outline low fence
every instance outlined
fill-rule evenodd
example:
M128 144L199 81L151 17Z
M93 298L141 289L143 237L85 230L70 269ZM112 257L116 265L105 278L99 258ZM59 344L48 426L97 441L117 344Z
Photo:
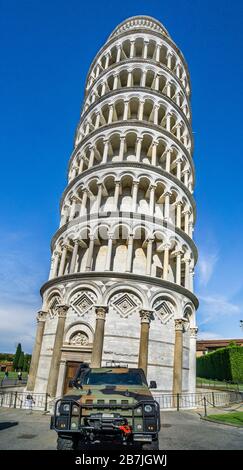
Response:
M22 386L27 384L27 378L24 378L20 380L18 378L14 379L10 378L4 378L0 380L0 388L16 386Z
M202 388L218 390L235 391L239 391L243 390L243 384L241 383L236 383L229 381L223 381L211 380L207 381L207 379L205 379L197 378L196 384L197 388Z
M182 409L202 408L206 406L218 407L229 405L235 403L239 403L243 401L243 393L233 391L223 392L219 392L211 391L213 392L197 393L171 394L160 394L153 396L159 403L162 410L169 409L177 409L178 411ZM55 401L46 394L14 391L0 391L0 407L24 409L29 410L37 410L47 412L52 412Z
M212 392L193 393L175 394L168 394L156 395L155 399L159 402L161 409L178 409L176 410L184 409L201 408L205 406L205 400L208 405L213 407L222 406L228 405L232 403L239 403L243 401L243 393L235 391L219 392L212 391Z

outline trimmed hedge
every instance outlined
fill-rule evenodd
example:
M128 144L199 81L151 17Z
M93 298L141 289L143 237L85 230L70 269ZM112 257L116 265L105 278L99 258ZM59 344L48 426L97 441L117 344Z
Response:
M231 347L222 348L217 350L213 352L197 358L197 376L202 378L224 380L235 382L243 382L243 347L239 346L229 346Z

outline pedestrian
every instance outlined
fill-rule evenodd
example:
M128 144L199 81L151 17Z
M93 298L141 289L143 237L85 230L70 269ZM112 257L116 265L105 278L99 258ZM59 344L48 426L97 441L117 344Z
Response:
M8 371L9 370L6 370L4 375L4 379L8 379L8 374L9 376Z
M19 381L22 380L22 373L20 370L18 373L18 379Z
M33 406L34 403L35 405L35 402L32 395L30 394L29 393L26 397L26 409L29 410L29 414L33 413L32 412Z

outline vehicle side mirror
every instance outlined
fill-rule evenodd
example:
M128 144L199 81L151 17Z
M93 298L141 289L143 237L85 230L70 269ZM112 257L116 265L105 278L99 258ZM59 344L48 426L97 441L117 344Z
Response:
M157 387L157 385L156 381L152 381L154 380L150 381L150 383L149 388L154 389L158 388Z

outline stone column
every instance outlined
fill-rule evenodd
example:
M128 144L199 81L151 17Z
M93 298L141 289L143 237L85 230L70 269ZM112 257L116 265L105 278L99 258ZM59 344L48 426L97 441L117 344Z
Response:
M107 162L108 152L109 146L109 142L108 140L104 140L104 147L103 156L102 163L106 163Z
M120 139L119 157L119 160L122 161L124 156L125 140L127 139L123 136L121 136Z
M149 205L150 215L153 216L154 216L155 206L155 193L156 185L150 185L149 191L150 189L149 198Z
M172 53L169 51L168 50L167 57L167 66L170 70L172 65L172 63L171 65Z
M72 196L72 200L70 214L70 220L73 220L75 214L76 206L76 200L75 196Z
M144 41L143 56L144 59L147 59L148 47L148 43L150 42L146 40L147 41Z
M135 212L136 212L137 204L137 200L138 190L139 182L137 181L133 181L132 194L132 211Z
M106 260L105 271L110 271L111 267L111 261L112 251L113 241L112 234L108 234L109 239L108 237L107 253Z
M120 190L120 181L115 181L115 185L114 198L114 210L119 210L118 206Z
M189 280L190 274L190 260L189 258L185 258L184 260L185 264L185 288L190 289L190 278Z
M160 54L161 48L160 44L157 44L156 47L156 57L155 59L158 63L160 60Z
M120 44L118 45L117 46L117 52L116 63L118 63L121 59L121 49L122 51L121 46Z
M147 375L148 357L149 334L149 331L150 323L153 317L153 315L152 311L148 310L141 310L140 313L141 323L140 336L139 353L138 364L138 368L142 368L145 374L145 376Z
M182 202L180 201L178 201L176 205L176 226L177 228L181 228L181 210Z
M79 245L79 240L77 239L75 240L74 241L74 246L72 254L70 269L70 274L74 273L75 271L75 269L77 257Z
M181 134L182 124L180 121L176 126L176 136L179 141L181 138Z
M171 98L171 82L168 82L166 86L166 91L167 97Z
M146 265L146 273L147 275L151 275L152 256L152 251L153 243L154 239L153 238L149 238L147 242L147 248Z
M91 271L93 257L94 243L94 236L90 235L90 239L88 252L86 268L86 271Z
M156 140L154 143L153 141L152 148L152 155L151 164L154 166L156 166L157 162L157 149L158 143Z
M111 124L113 119L114 107L112 103L110 103L109 106L109 111L108 120L108 124Z
M126 267L126 272L131 272L132 268L132 264L133 246L133 236L131 233L128 238L128 248L127 252Z
M176 257L176 284L181 285L181 256L182 252L180 251L178 251L175 253Z
M147 71L146 70L142 71L142 72L140 84L141 87L145 87L146 85L146 83Z
M101 208L102 196L102 183L100 182L97 183L98 188L97 199L97 204L96 208L98 214L100 209Z
M98 129L100 125L100 120L101 116L100 111L99 109L95 114L96 114L95 127L95 129Z
M35 382L38 368L39 361L41 349L43 336L44 332L45 323L47 312L43 311L39 311L37 315L37 329L36 333L34 349L32 355L31 363L30 368L27 385L27 390L29 391L33 391L35 386Z
M163 268L163 280L167 280L168 276L169 260L169 251L170 245L166 244L164 246L164 251Z
M144 100L140 100L139 103L138 118L138 120L143 120L144 105L145 101Z
M193 327L191 328L190 329L190 342L189 363L189 392L191 393L195 393L196 389L196 344L198 328L194 327Z
M171 193L172 192L168 191L164 193L165 202L164 217L168 222L169 219L169 215L170 203L170 199Z
M56 277L57 275L57 271L59 260L59 254L56 250L53 254L53 262L50 274L50 279L52 279Z
M106 61L105 59L105 69L107 69L109 65L109 63L110 53L107 53L105 57Z
M59 269L58 276L62 276L64 273L65 264L66 260L67 250L68 249L67 245L63 245L62 253L61 258Z
M154 105L154 113L153 120L155 125L158 125L158 119L159 105L155 104L157 105Z
M58 312L57 315L58 319L56 332L53 350L51 362L47 388L47 392L51 398L56 396L57 382L59 373L59 369L61 357L61 349L63 342L63 336L67 311L69 307L66 305L58 305L57 308Z
M87 189L85 188L81 191L83 192L81 205L80 212L80 216L86 215L85 214L87 201L88 195Z
M181 170L182 158L180 157L179 156L176 160L176 175L179 180L181 180Z
M184 183L187 188L188 186L189 173L189 169L185 169L183 172L184 176Z
M182 377L183 355L183 340L184 320L182 319L175 319L175 334L174 355L174 359L173 382L173 394L181 393L182 391Z
M128 120L129 105L129 101L127 100L125 100L124 103L124 108L123 119L124 121Z
M130 58L133 58L134 56L135 42L133 39L131 42L130 40Z
M171 157L172 149L167 149L166 152L166 172L169 172L170 173Z
M117 73L115 74L114 75L113 90L116 90L118 86L118 74Z
M95 152L94 147L90 147L90 152L89 163L88 168L92 168L94 164L94 162Z
M155 77L154 82L154 87L155 91L159 91L159 83L160 75L157 74Z
M82 173L84 164L84 162L83 158L80 159L79 168L79 174Z
M131 87L132 85L132 72L130 71L128 71L127 86L127 87Z
M96 309L96 324L94 337L92 354L91 359L91 367L97 368L101 367L104 338L104 330L106 314L108 310L108 307L104 306L97 306Z
M185 221L184 226L184 230L187 235L189 231L189 210L185 210L187 211L184 211Z
M142 142L143 138L142 137L138 137L137 139L136 148L136 161L138 162L140 161L141 153Z
M171 113L167 113L166 118L166 130L170 132L171 130Z

